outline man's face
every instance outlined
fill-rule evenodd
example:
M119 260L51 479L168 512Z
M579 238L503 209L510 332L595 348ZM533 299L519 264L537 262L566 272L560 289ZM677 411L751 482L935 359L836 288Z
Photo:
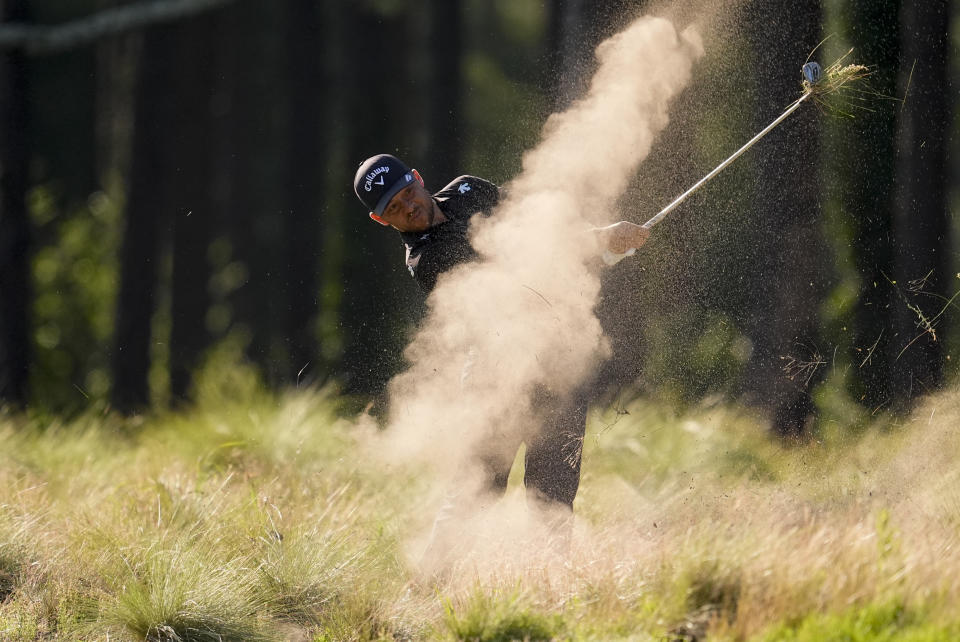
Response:
M380 217L385 222L401 232L419 232L427 229L435 224L436 214L435 209L436 205L428 191L424 187L419 180L414 180L411 184L393 196Z

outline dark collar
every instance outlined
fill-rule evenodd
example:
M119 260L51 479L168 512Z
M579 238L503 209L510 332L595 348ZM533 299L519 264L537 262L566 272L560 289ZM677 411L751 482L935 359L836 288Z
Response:
M404 244L409 248L414 247L425 242L436 232L440 231L442 228L455 219L452 212L445 206L445 202L434 199L437 202L440 209L448 219L422 231L416 232L398 232Z

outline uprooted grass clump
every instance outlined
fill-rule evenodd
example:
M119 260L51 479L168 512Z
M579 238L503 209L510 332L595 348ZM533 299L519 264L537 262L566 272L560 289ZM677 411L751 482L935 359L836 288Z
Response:
M810 94L812 100L829 112L839 115L850 116L853 110L872 110L870 103L883 96L863 85L862 81L873 73L867 66L860 64L844 64L844 60L852 53L852 49L825 68L818 82L802 81L802 87L805 94Z

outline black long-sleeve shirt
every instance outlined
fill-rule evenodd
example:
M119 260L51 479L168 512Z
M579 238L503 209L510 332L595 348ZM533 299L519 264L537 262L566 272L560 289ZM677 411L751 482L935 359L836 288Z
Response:
M405 232L400 234L406 248L406 266L425 293L432 291L440 274L458 264L474 259L477 255L466 237L470 220L476 214L488 215L501 198L500 190L496 185L479 177L464 175L455 179L432 196L448 220L421 232Z

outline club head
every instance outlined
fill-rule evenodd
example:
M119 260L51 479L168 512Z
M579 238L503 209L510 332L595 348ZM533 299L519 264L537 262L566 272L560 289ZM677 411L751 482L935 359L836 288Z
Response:
M822 72L820 65L816 62L806 62L802 68L802 72L807 82L811 85L815 85L820 81Z

